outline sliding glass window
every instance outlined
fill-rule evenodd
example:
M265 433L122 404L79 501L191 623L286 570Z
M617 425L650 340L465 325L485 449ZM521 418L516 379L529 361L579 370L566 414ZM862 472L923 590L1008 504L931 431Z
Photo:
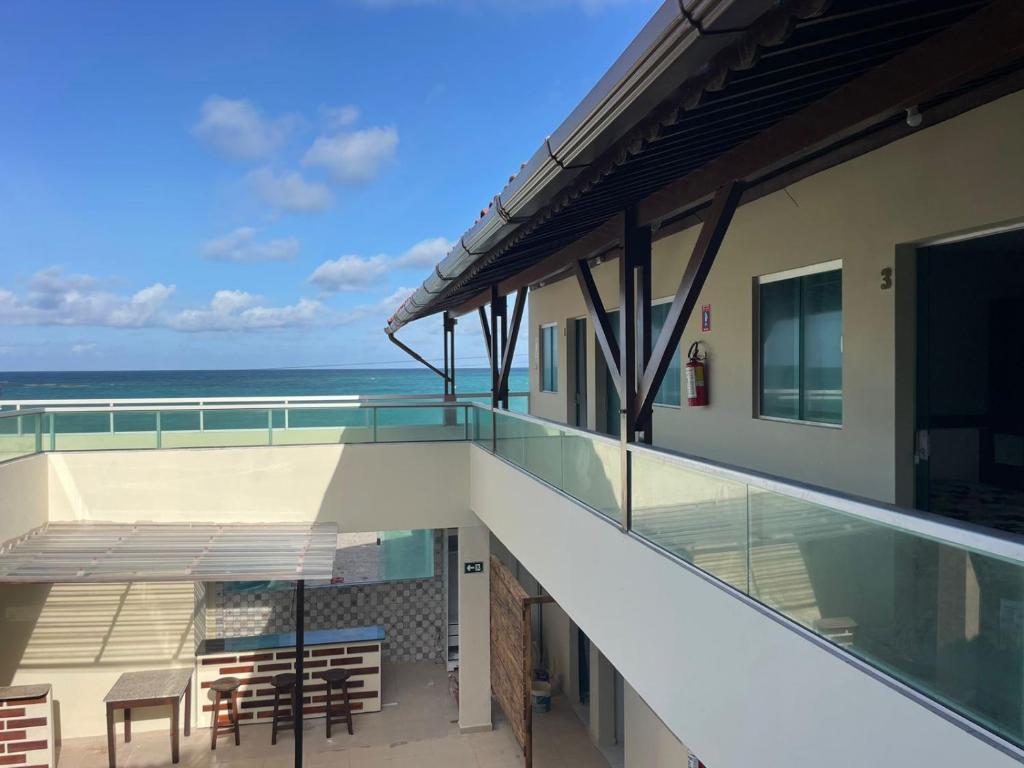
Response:
M837 425L842 423L842 262L831 262L817 266L758 278L759 330L759 414L764 417Z
M681 406L681 348L677 345L673 353L668 370L654 400L655 405ZM665 323L672 301L661 302L651 306L652 347L656 342Z
M540 390L548 392L556 392L558 388L558 367L557 324L551 324L540 327Z

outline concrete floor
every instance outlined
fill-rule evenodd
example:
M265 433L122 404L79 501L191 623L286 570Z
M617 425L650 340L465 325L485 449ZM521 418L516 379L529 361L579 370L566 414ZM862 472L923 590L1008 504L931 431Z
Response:
M355 734L349 737L343 726L337 726L330 741L325 736L323 719L308 720L304 729L305 765L309 768L512 768L524 765L520 750L500 711L496 711L494 731L461 735L457 725L457 707L449 693L445 667L431 663L388 664L384 669L384 707L381 712L358 715L353 719ZM217 751L210 751L208 727L196 728L188 739L182 738L180 765L186 768L210 768L226 766L261 768L287 768L293 765L293 738L291 732L282 732L276 746L270 746L270 727L262 724L241 726L241 745L236 747L229 735L219 739ZM608 768L608 763L591 743L586 730L564 698L556 697L550 713L537 713L534 719L534 767L539 768ZM124 744L119 730L117 768L153 768L171 765L168 733L164 730L134 734L132 744ZM105 768L107 761L105 737L67 740L61 751L58 768Z

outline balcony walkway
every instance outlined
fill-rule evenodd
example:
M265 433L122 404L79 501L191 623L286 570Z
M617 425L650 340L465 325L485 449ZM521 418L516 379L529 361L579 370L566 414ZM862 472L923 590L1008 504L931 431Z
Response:
M349 736L342 725L336 726L333 739L325 739L323 720L307 720L305 731L305 766L312 768L520 768L524 763L508 724L496 719L494 731L461 735L457 727L458 710L448 690L448 680L444 665L422 662L389 664L385 670L384 710L356 716L354 720L355 735ZM221 739L215 752L209 749L209 730L202 719L198 728L182 741L180 767L189 768L232 766L251 768L290 768L293 764L293 743L290 731L281 732L277 746L271 746L269 725L242 726L239 748L226 736ZM608 768L607 763L588 738L587 732L564 698L556 697L551 713L535 715L535 742L534 763L537 768ZM171 765L167 734L162 722L159 730L134 734L132 743L125 746L119 727L118 768L154 768ZM107 768L105 737L66 740L61 750L58 768Z

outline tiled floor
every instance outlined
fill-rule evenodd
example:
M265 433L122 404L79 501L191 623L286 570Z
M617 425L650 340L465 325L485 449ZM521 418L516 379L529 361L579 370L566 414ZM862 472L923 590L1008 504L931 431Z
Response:
M445 667L430 662L386 665L383 712L355 716L353 737L338 725L331 740L325 738L323 720L308 720L304 731L305 765L311 768L512 768L524 765L521 753L509 728L496 710L494 731L461 735L457 725L457 708L449 693ZM181 767L210 768L221 766L264 768L286 768L293 765L293 738L291 732L283 732L276 746L271 746L269 725L251 725L241 727L241 746L236 747L229 736L221 737L216 752L209 749L209 729L200 727L181 743ZM590 741L585 729L564 699L556 697L550 713L537 713L534 719L534 767L539 768L608 768L608 764ZM171 765L167 732L138 733L127 746L119 739L117 768L154 768ZM105 768L107 761L105 737L67 740L61 752L59 768Z

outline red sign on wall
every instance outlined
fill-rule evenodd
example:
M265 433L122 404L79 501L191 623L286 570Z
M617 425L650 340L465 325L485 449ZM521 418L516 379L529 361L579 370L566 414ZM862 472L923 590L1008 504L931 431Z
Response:
M710 303L702 306L701 317L702 332L707 332L711 330L711 307Z

